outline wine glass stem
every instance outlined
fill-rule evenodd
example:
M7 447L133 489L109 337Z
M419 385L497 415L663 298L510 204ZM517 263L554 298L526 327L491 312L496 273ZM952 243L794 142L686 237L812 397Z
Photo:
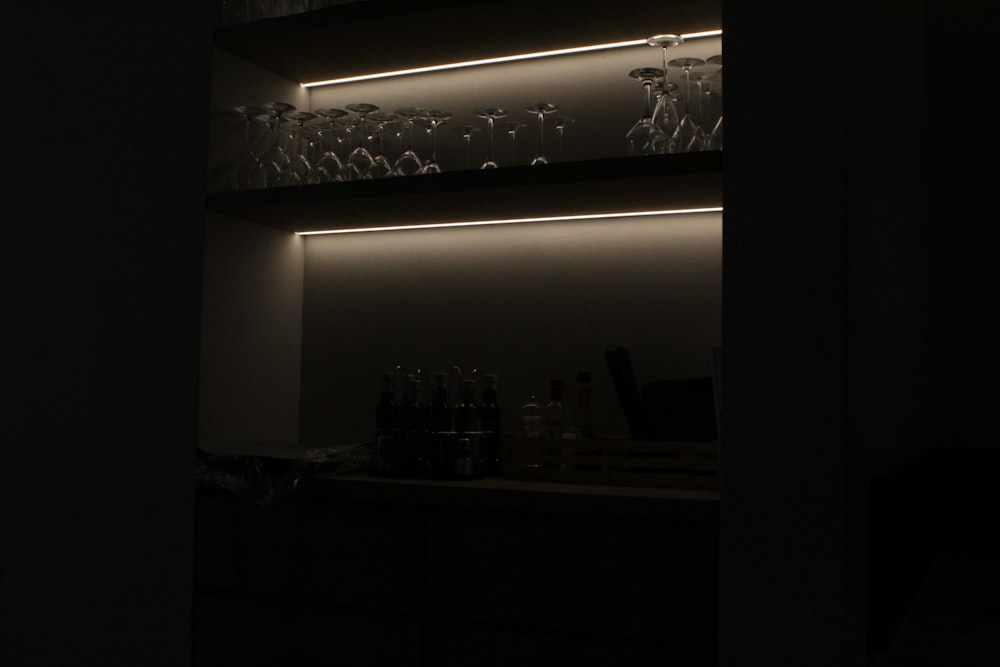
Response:
M544 112L538 112L539 128L539 133L538 152L537 157L544 158Z
M492 116L487 117L489 138L488 145L488 159L490 163L494 163L494 120Z

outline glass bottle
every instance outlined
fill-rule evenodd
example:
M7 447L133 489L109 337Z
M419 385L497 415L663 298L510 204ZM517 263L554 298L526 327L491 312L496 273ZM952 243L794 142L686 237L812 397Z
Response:
M375 450L372 459L372 472L379 474L391 474L398 471L400 461L399 452L398 416L394 396L394 376L392 372L383 372L381 378L381 389L380 398L376 405L375 414L376 433L375 438Z
M544 433L545 437L556 439L561 439L565 429L565 423L563 399L564 393L564 381L561 379L552 379L550 382L550 397L548 403L542 408L542 415L544 423Z
M522 425L525 437L530 438L536 438L541 437L544 427L544 423L542 417L541 406L534 395L530 395L526 403L522 405L521 411L522 417Z
M427 427L427 410L421 399L420 381L414 375L408 375L406 384L405 401L401 411L401 423L403 434L403 448L402 457L404 462L403 467L406 474L416 476L425 476L429 475L428 464L425 453L425 443Z
M484 384L480 409L480 418L482 434L480 440L480 455L484 462L484 474L488 476L498 476L502 474L502 459L500 417L500 410L497 403L497 391L498 377L494 374L487 374L484 379Z
M455 437L453 419L453 414L448 402L448 373L439 372L434 374L433 378L434 382L431 402L428 409L429 437L425 451L431 476L436 477L452 477L456 458L455 447Z

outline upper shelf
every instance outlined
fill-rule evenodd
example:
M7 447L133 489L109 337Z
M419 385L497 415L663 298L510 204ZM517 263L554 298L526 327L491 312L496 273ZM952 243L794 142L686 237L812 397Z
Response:
M437 0L417 3L410 0L368 0L280 18L268 19L216 30L215 45L258 65L299 83L428 65L643 38L658 33L691 33L721 28L721 1L674 2L659 0L632 0L619 9L596 10L572 0L505 0L501 3L463 0Z
M439 174L210 194L206 205L210 211L295 232L341 228L503 219L512 218L722 206L722 152L700 152L685 154L605 159L552 164L539 167L521 166L490 170L455 171Z

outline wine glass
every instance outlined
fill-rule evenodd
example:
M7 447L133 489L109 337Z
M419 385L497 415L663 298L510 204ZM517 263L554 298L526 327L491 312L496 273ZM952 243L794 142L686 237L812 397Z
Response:
M415 107L405 107L394 111L402 119L401 124L405 131L405 147L394 162L394 172L400 175L412 175L417 173L423 164L421 159L413 148L413 127L416 121L424 112L423 108Z
M264 119L268 127L270 136L270 145L260 157L258 165L251 174L252 187L261 188L273 187L278 183L281 171L290 160L280 143L280 125L283 119L282 115L296 110L295 106L287 103L279 102L268 102L261 106L266 112Z
M278 183L283 186L299 185L306 182L312 168L307 156L309 143L305 135L305 122L316 118L316 114L304 111L292 111L283 115L284 119L290 121L292 125L288 133L289 161L280 171Z
M393 167L384 154L384 132L386 126L397 121L398 117L395 113L375 112L368 115L368 120L372 121L374 130L372 146L373 164L369 169L367 175L372 178L379 178L395 174Z
M657 154L671 152L671 139L679 121L679 117L671 95L667 54L669 48L682 44L685 40L682 36L674 34L658 34L647 39L647 43L652 46L657 46L661 48L663 74L662 79L662 85L658 91L657 99L652 118L654 129L654 135L651 142L650 153Z
M251 175L260 163L257 155L254 151L251 139L251 128L254 121L257 117L266 114L263 109L251 106L241 105L233 108L241 117L245 135L243 153L234 163L232 169L232 183L236 189L248 189L251 185Z
M439 110L425 110L419 117L426 121L429 127L431 147L430 150L430 157L424 164L418 172L420 174L436 174L442 171L437 160L437 131L439 126L451 118L451 113Z
M338 181L342 179L343 162L338 152L334 149L330 139L336 139L340 120L349 114L346 110L328 107L314 110L320 121L317 125L323 139L323 153L318 159L316 165L320 182Z
M706 64L717 67L714 73L709 80L711 85L710 92L711 95L710 100L717 97L721 102L722 96L722 54L717 54L706 59ZM708 136L706 150L723 150L723 112L721 109Z
M462 137L465 148L465 164L464 169L467 170L471 169L471 139L473 135L480 132L480 128L466 124L454 128L457 134L458 134Z
M506 131L510 138L510 164L516 164L516 137L518 132L527 126L522 121L511 120L506 122Z
M496 169L498 166L495 160L494 141L494 128L495 120L506 117L506 110L501 107L481 107L474 112L476 116L487 120L488 146L488 152L486 158L479 168L484 169Z
M700 150L700 139L698 122L692 117L691 100L690 72L693 67L704 65L705 61L701 58L689 57L672 59L668 64L675 67L679 67L684 71L685 94L685 111L674 133L673 140L676 145L676 150L680 152L696 150Z
M557 145L557 161L561 161L563 154L563 139L565 129L575 123L575 119L564 116L560 116L556 118L554 127L557 133L558 140Z
M538 102L525 105L524 110L537 116L539 125L539 139L536 154L531 163L532 166L548 164L544 151L544 119L546 114L552 113L558 110L558 105L545 102Z
M368 173L374 162L374 158L366 145L370 132L367 119L368 114L379 111L379 107L373 104L365 103L353 103L345 105L346 110L356 113L357 117L350 129L358 131L360 139L347 158L345 166L349 172L351 179L358 178L369 178Z
M655 131L652 120L653 115L652 94L652 87L656 79L663 76L663 70L659 68L635 68L628 73L631 78L638 80L642 83L644 94L644 104L642 113L639 120L630 128L626 135L626 144L628 155L633 156L649 154L651 147L651 140L655 139Z

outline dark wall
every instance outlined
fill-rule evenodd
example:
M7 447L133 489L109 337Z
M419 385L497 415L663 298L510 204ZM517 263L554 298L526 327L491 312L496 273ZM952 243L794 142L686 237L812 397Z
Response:
M210 37L208 3L191 2L54 2L6 4L2 20L4 162L3 242L5 362L4 458L0 494L0 664L183 665L190 659L190 585L193 533L193 465L196 430L197 350Z
M998 174L991 156L996 134L989 122L985 87L996 67L985 26L995 25L995 10L980 3L921 2L737 3L726 4L727 111L723 323L725 420L722 444L722 493L720 657L726 663L863 665L868 565L869 478L893 471L935 447L994 446L997 429L996 350L997 238L991 204ZM775 88L761 84L764 67L778 76Z

